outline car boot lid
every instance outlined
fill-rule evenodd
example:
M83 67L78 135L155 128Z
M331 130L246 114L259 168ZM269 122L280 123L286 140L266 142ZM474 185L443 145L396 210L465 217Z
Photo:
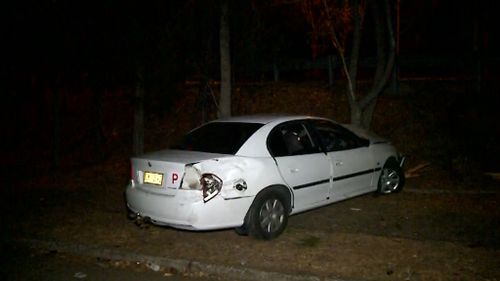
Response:
M215 160L227 157L231 157L231 155L218 154L192 151L170 150L163 150L145 154L131 158L132 179L135 183L152 188L155 190L164 190L161 192L170 193L168 190L179 189L185 170L186 165L189 165L212 159Z

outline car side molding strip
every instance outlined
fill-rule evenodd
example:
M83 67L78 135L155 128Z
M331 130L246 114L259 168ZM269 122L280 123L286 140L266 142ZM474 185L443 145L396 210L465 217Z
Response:
M377 168L371 169L354 173L345 175L344 176L336 177L333 178L332 181L337 181L349 178L363 175L376 172L381 170L381 168L379 167Z
M358 172L350 174L332 178L332 182L346 179L367 174L376 172L381 170L380 166L377 168L371 169ZM326 183L330 181L330 179L326 179L318 181L317 181L300 185L293 187L293 190L296 190L304 188L312 187L317 185Z
M326 179L318 181L317 181L300 185L293 187L294 190L310 187L317 185L326 183L330 181L330 179Z

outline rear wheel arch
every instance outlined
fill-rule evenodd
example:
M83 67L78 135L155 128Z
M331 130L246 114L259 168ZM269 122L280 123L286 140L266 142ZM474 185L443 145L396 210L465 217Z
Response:
M292 212L293 204L293 195L290 189L287 187L283 185L272 185L263 189L257 193L252 204L253 205L257 198L260 196L260 197L268 195L270 193L276 193L283 197L285 201L288 213Z
M263 189L257 193L245 216L243 225L235 228L236 232L241 235L248 235L250 231L252 235L255 236L255 231L252 231L252 226L255 223L251 221L257 204L258 205L263 199L275 196L281 199L285 205L286 213L286 217L290 214L293 208L293 194L289 188L283 185L272 185ZM262 237L262 235L258 235L257 234L258 238L271 239L268 237Z

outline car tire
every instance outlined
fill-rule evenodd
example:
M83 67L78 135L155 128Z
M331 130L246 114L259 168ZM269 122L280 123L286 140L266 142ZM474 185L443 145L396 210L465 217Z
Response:
M245 225L242 225L242 226L234 228L235 232L239 235L242 236L246 236L248 235L248 231Z
M247 223L248 227L248 231L250 235L258 239L270 240L279 236L285 230L288 220L288 208L285 200L285 196L283 196L278 192L267 192L258 196L253 203L249 213L249 219Z
M248 225L248 215L247 215L244 220L244 224L238 227L234 228L235 231L238 235L243 236L247 236L249 234Z
M401 191L404 185L405 181L405 176L402 169L394 159L389 159L384 166L380 174L377 192L380 194L387 194L396 193Z

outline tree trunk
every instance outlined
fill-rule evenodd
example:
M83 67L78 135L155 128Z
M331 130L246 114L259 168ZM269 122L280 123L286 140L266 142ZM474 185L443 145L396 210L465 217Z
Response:
M279 70L278 65L276 61L274 61L273 64L273 74L274 82L279 82Z
M54 173L58 171L60 167L60 162L61 140L61 87L59 81L60 77L56 77L53 89L52 103L53 125L52 151L52 170Z
M350 119L351 124L362 127L362 114L363 112L360 106L356 103L350 105L351 121Z
M96 78L92 76L90 79L90 88L92 97L91 100L91 118L93 125L93 140L95 145L94 150L99 158L102 159L104 158L106 152L102 145L106 142L103 126L103 120L101 108L103 94L104 96L105 89L101 87Z
M361 119L361 127L365 128L366 129L370 129L374 113L378 98L377 97L373 99L373 100L363 111Z
M370 91L360 100L358 104L361 109L363 116L361 125L366 128L370 126L374 109L376 104L376 100L386 86L388 81L391 76L395 61L395 46L394 33L392 27L392 16L390 7L387 0L383 0L385 16L382 16L377 5L371 5L373 10L374 23L376 27L377 57L377 67L372 87Z
M384 28L384 23L381 18L379 7L376 2L375 3L368 4L373 16L375 30L376 52L377 63L376 65L373 82L372 86L371 91L375 91L376 86L383 78L384 71L385 65L387 61L387 45L385 40L386 36L386 32ZM371 127L371 124L378 97L377 95L371 102L370 101L367 105L363 110L361 121L361 127L368 129Z
M363 16L360 12L360 4L358 0L353 0L352 6L354 26L351 52L349 66L349 73L351 78L352 84L352 90L354 95L357 96L357 79L359 60L359 56L361 43L362 33L362 26Z
M334 81L334 57L333 55L329 55L328 58L328 82L329 88L331 92L333 91Z
M220 99L219 118L222 118L231 116L231 72L230 49L230 36L229 32L228 11L228 4L227 0L221 0L220 30L220 58L221 80L221 88Z
M395 40L395 61L393 70L392 85L393 90L392 88L394 94L399 95L400 93L400 69L399 65L400 49L400 0L396 0L396 4L395 2L396 8L396 13L395 17L396 23L395 22L396 27Z
M353 30L349 66L346 59L345 45L339 39L330 10L327 0L323 0L323 5L326 18L326 27L332 43L333 47L337 49L343 72L345 73L347 80L347 89L346 93L349 104L351 116L350 122L355 125L365 127L369 127L376 104L376 100L385 87L390 76L391 76L395 58L395 52L394 33L392 29L392 20L391 11L388 0L381 0L382 3L373 3L371 0L368 5L374 8L374 22L376 27L377 51L377 67L372 88L361 98L359 98L357 86L357 76L359 60L359 56L362 33L362 25L364 21L364 13L362 13L365 3L358 0L353 0L351 6L353 21ZM377 5L383 4L385 14L381 15ZM386 36L389 42L384 42ZM389 46L387 51L385 46Z
M474 21L473 28L473 66L472 66L474 81L474 90L476 94L481 94L482 74L481 51L481 41L480 43L481 35L481 31L480 20L477 15L480 12L475 11L476 17Z
M142 154L144 151L144 84L143 69L138 69L136 75L137 73L137 78L134 102L134 116L133 139L133 154L136 156Z

